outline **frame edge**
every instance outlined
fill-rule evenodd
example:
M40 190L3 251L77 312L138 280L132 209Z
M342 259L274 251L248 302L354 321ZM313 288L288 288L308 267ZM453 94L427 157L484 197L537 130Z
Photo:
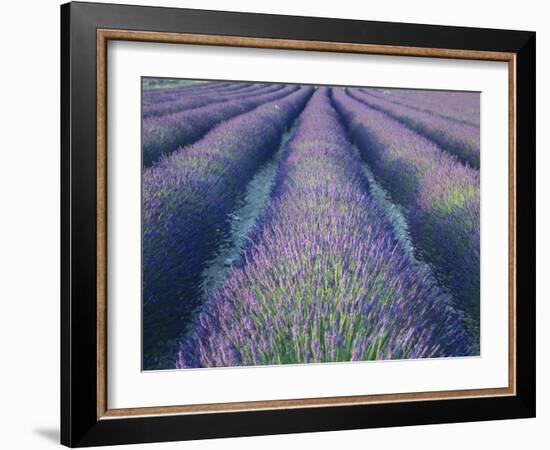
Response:
M70 324L70 206L70 131L71 127L70 116L70 53L71 49L70 42L70 21L71 7L70 3L60 5L60 72L61 76L60 83L60 110L61 114L60 129L61 144L60 163L61 181L60 185L61 197L61 222L60 275L61 295L60 322L61 326L60 333L61 354L60 363L60 404L61 408L60 419L60 443L67 446L71 446L71 394L70 381L71 377L70 360L70 343L71 339Z

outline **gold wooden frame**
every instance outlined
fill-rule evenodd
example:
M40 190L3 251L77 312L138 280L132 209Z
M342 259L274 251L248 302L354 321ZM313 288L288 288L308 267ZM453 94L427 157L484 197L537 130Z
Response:
M334 406L412 401L508 396L516 395L516 178L516 57L515 53L362 44L223 36L102 29L97 29L97 350L98 354L97 369L97 420L141 416L208 413ZM192 405L156 406L135 408L109 409L107 403L107 221L107 43L113 40L243 47L391 55L395 56L424 57L499 61L508 63L509 83L509 235L509 298L508 387L500 388L440 391L392 394L256 401Z

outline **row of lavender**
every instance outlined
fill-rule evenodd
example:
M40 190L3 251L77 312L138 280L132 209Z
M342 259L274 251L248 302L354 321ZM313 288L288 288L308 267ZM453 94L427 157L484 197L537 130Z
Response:
M241 98L249 94L260 93L265 93L282 88L282 85L266 85L255 83L239 83L237 88L230 89L226 88L222 88L210 89L206 91L203 89L197 92L191 92L184 95L180 95L173 99L165 100L143 105L142 116L144 118L163 115L200 107L229 100Z
M437 149L430 153L429 141L423 142L428 150L412 156L428 159L417 168L407 156L410 139L422 139L392 119L353 100L344 91L336 90L331 97L328 89L318 89L300 117L296 134L290 142L278 172L276 186L260 224L256 228L243 258L243 266L230 270L223 288L212 294L194 320L187 336L182 340L177 364L178 368L384 359L466 355L476 351L465 331L462 314L452 306L451 300L430 274L414 264L394 234L388 219L369 195L369 184L342 123L342 118L376 171L386 180L397 179L393 194L406 205L413 228L420 227L425 233L413 235L423 244L438 246L447 245L448 233L461 231L453 221L446 230L441 222L458 214L456 209L464 203L457 189L476 184L474 170L463 166L449 167L457 161ZM438 163L447 163L436 175L467 180L461 185L455 183L422 191L419 187L428 164L435 171ZM388 128L389 137L378 136L378 125Z
M480 174L478 170L461 163L456 156L443 150L432 141L406 127L389 115L358 101L352 90L335 89L332 96L334 105L347 125L349 134L361 151L364 158L391 194L393 201L402 207L409 224L411 234L420 256L432 266L440 284L448 288L455 300L455 306L464 313L470 335L479 341L480 263Z
M260 165L268 159L277 148L284 131L300 113L314 89L295 86L281 89L274 93L258 96L261 100L242 100L252 110L222 122L197 142L175 151L143 171L143 296L144 300L143 329L144 368L155 368L167 363L160 358L169 353L170 340L178 335L198 305L200 276L206 261L227 225L226 216L231 212L236 200Z
M410 89L365 88L364 90L369 93L391 102L430 114L439 116L452 121L461 122L477 127L480 125L480 94L476 92L431 91Z
M475 168L480 169L480 129L479 124L470 124L463 121L458 121L447 117L443 117L446 113L434 113L434 100L427 100L428 106L423 106L421 101L416 100L416 107L411 107L406 100L397 101L387 98L390 96L382 94L385 90L354 88L347 90L348 94L356 100L372 108L382 112L429 139L441 147L446 151L457 156L462 162ZM432 98L432 94L423 96L423 98ZM443 110L451 108L447 105ZM436 92L436 96L442 96Z
M252 110L260 105L270 101L282 98L298 89L298 86L269 85L265 86L252 86L242 88L225 93L215 90L208 96L203 96L204 92L191 96L185 96L180 100L169 100L167 106L165 101L156 104L159 114L144 117L142 124L143 132L143 165L148 168L162 156L197 141L215 126L236 116ZM175 107L173 102L179 102L179 106ZM212 101L213 97L217 97L217 101Z
M158 88L146 88L146 80L143 85L142 100L143 105L147 105L160 102L180 99L184 96L193 95L218 90L230 90L239 88L240 84L231 82L197 82L175 87L175 86Z

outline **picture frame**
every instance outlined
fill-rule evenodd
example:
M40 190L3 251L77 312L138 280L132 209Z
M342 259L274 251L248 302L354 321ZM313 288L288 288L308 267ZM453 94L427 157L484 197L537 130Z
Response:
M535 344L535 32L242 13L72 2L61 6L61 414L61 444L73 447L322 431L535 417ZM341 54L356 54L506 62L508 69L508 251L508 386L496 388L304 398L290 398L274 400L206 403L201 405L151 405L141 408L110 408L108 404L107 247L107 181L108 177L107 148L109 131L107 116L107 43L114 41L197 45L219 47L289 50L297 53L311 51Z

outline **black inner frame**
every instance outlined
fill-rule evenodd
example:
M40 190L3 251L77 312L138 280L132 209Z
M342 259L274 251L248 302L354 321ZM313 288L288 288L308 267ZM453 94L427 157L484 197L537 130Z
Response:
M61 443L68 446L85 446L320 431L535 417L535 89L535 32L379 22L120 5L77 2L61 5L61 370ZM505 52L516 53L516 215L517 254L516 305L516 376L517 396L474 398L239 412L177 415L97 420L97 297L96 274L97 267L96 188L96 32L98 28L321 41Z

